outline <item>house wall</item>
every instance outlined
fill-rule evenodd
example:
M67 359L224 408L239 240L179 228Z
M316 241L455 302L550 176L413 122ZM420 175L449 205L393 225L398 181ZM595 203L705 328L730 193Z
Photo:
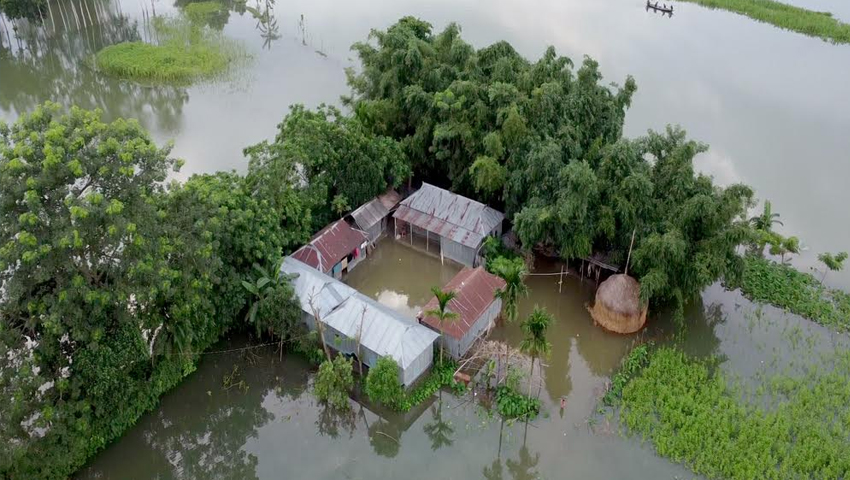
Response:
M444 237L441 237L440 240L442 255L461 264L471 267L474 265L476 253L475 249L460 244Z
M412 385L417 380L430 368L433 362L433 348L428 348L423 350L417 358L410 364L406 370L400 372L400 380L403 385L408 386Z
M467 353L474 342L483 332L493 327L501 311L502 303L501 299L494 299L487 309L476 321L472 328L465 334L463 338L458 341L457 349L458 355L454 358L459 359Z
M398 380L405 386L411 386L424 373L430 368L433 358L433 348L427 348L405 369L399 367ZM325 340L329 348L343 354L357 356L357 339L349 338L331 326L325 324ZM374 367L381 356L362 345L360 351L360 360L370 368ZM311 331L316 329L315 319L312 314L302 311L302 318L304 322Z

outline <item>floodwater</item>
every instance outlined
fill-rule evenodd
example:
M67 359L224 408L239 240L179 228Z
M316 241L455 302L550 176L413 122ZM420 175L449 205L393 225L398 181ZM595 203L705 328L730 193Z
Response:
M175 11L171 0L74 0L53 11L60 20L44 29L0 18L0 119L10 121L45 100L103 110L106 118L137 118L159 143L174 142L173 153L187 161L182 174L246 168L241 148L271 137L290 104L336 103L346 92L344 67L357 65L348 46L367 37L370 28L385 28L403 15L417 15L441 29L452 20L464 26L464 37L478 47L505 39L530 59L538 57L549 44L578 63L585 53L599 61L607 81L621 82L630 73L640 86L627 118L626 135L633 136L676 122L712 148L696 165L722 183L747 182L783 216L782 233L799 235L808 250L794 263L803 270L815 265L816 252L849 249L850 224L847 220L850 133L850 46L835 46L728 13L680 3L672 19L645 11L643 0L412 1L248 1L248 6L271 14L259 20L237 4L220 23L225 34L243 42L254 59L230 79L191 87L144 86L99 76L86 65L88 57L106 44L150 37L145 18ZM544 365L543 415L529 424L505 424L487 415L474 400L445 394L406 416L394 415L354 403L354 416L339 416L316 404L309 390L312 373L299 359L262 349L205 355L196 373L163 398L161 407L146 416L120 440L96 457L77 477L87 479L364 478L589 478L692 478L687 470L655 455L650 447L619 437L615 421L594 413L598 395L635 338L607 334L594 327L584 305L592 300L594 285L569 276L559 288L556 276L530 276L530 296L519 305L523 316L539 303L557 318L551 332L552 353ZM685 347L693 354L719 356L725 371L756 382L761 372L793 370L801 360L846 344L846 338L770 307L760 309L734 293L714 285L686 313ZM386 240L346 281L386 304L412 315L427 301L430 286L446 284L459 267ZM793 0L795 4L832 12L850 22L850 4L836 0ZM664 341L674 329L665 313L652 312L651 325L640 335ZM517 325L499 327L492 336L516 344L520 335ZM850 272L827 277L837 286L850 287ZM245 346L248 339L230 339L215 350ZM560 267L539 263L536 273L555 273ZM91 16L100 19L94 27L84 25ZM561 397L568 399L563 413L557 405Z
M295 355L282 358L271 348L205 355L197 372L163 398L161 407L146 416L120 440L101 453L76 477L80 479L222 479L241 478L380 479L387 478L504 479L569 478L592 479L661 479L694 478L688 470L655 455L649 446L621 436L614 418L596 414L598 398L623 355L637 337L609 334L594 327L585 307L596 289L593 284L568 275L559 291L558 276L535 275L528 278L531 294L519 304L522 317L536 305L545 307L556 319L549 336L553 349L543 368L542 414L531 423L503 423L467 395L459 398L446 391L406 415L394 414L352 401L352 414L343 416L318 404L310 392L313 371ZM795 358L812 357L812 353L847 344L845 337L839 337L804 320L767 308L757 317L757 309L737 295L712 286L705 294L702 302L687 309L686 348L691 354L724 358L723 368L746 381L765 371L789 371ZM345 280L355 288L400 311L413 314L429 299L431 286L445 284L460 267L401 243L385 239ZM675 328L659 314L638 337L664 341ZM491 336L516 346L520 337L518 326L498 326ZM560 272L560 266L539 261L534 273ZM247 339L234 339L213 349L225 350L246 345ZM561 397L566 398L566 409L560 410Z
M845 207L850 201L850 190L843 185L850 176L850 88L850 46L832 44L786 31L721 10L710 10L688 3L677 4L672 19L645 10L643 0L501 0L478 2L471 0L394 1L248 0L246 5L268 15L258 19L238 1L218 23L226 35L244 42L254 60L229 81L189 87L145 87L96 75L86 64L87 57L107 43L150 37L144 18L174 12L173 0L74 0L75 10L53 10L58 26L39 30L22 23L0 22L0 119L11 120L45 100L103 110L107 118L136 117L159 142L174 141L174 154L187 160L184 174L246 168L241 149L272 136L290 104L338 104L340 95L348 94L343 68L358 64L349 49L353 42L365 40L371 28L385 28L406 14L431 21L437 31L453 20L462 25L465 38L479 48L504 38L528 58L537 58L549 44L578 63L587 54L599 61L606 80L621 83L631 73L639 86L627 118L625 134L633 137L669 124L681 124L695 138L710 144L712 150L698 158L697 167L723 183L744 182L754 187L760 199L770 199L785 224L781 233L800 236L807 251L793 262L805 270L817 265L816 253L849 249L850 229ZM794 4L832 12L840 19L850 22L850 3L837 0L792 0ZM828 282L850 288L850 269L839 275L828 275ZM100 26L78 29L75 22L90 15L101 18Z

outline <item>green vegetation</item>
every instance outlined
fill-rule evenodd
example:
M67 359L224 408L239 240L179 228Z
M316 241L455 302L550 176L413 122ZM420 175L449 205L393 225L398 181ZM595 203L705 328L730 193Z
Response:
M47 8L47 0L0 0L0 11L12 19L20 18L37 19L41 17Z
M389 138L373 135L356 119L345 116L335 107L321 105L316 111L307 110L303 105L294 105L278 127L278 132L273 142L263 142L245 149L251 169L263 171L268 174L264 181L273 186L278 178L288 179L303 176L306 183L306 196L311 199L312 223L314 231L339 218L340 209L334 205L344 204L345 208L358 207L390 187L398 187L411 173L409 162L399 143ZM303 172L294 172L291 167L295 163L303 166Z
M822 262L826 267L820 282L824 281L828 271L839 271L843 269L844 263L848 257L848 252L841 252L834 254L827 252L818 255L818 260Z
M769 409L746 403L719 371L708 363L692 359L674 347L663 347L651 352L645 367L622 388L621 420L629 432L652 442L659 454L687 465L697 473L708 477L733 479L846 478L850 473L850 392L850 356L845 352L837 358L833 369L825 372L810 372L802 378L776 378L765 387Z
M548 329L555 320L545 309L535 306L534 310L526 319L521 326L524 336L519 345L520 351L531 356L531 361L529 375L529 380L527 392L531 396L533 374L535 361L539 358L544 358L548 356L551 350L551 345L546 337ZM542 387L542 374L541 379L537 395Z
M801 272L788 265L778 263L748 254L745 258L745 266L740 287L743 294L754 301L765 302L787 310L834 329L850 332L850 294L836 289L829 289L810 274Z
M500 415L506 419L531 419L535 417L539 414L541 404L538 399L524 395L505 385L500 385L496 390L495 397L497 409Z
M833 17L831 13L814 11L799 7L771 0L684 0L689 2L698 4L709 8L726 10L746 16L755 20L771 24L778 27L836 43L850 43L850 24L844 23Z
M243 47L239 44L210 29L201 27L183 18L171 18L155 17L152 22L159 40L157 44L150 44L142 42L125 42L105 47L96 54L94 60L97 69L109 75L130 80L142 82L185 84L214 77L227 71L235 61L246 57Z
M630 270L640 279L643 299L674 304L679 307L719 279L739 276L742 266L736 248L749 240L750 226L742 218L752 202L752 189L740 184L721 189L708 177L694 173L693 158L707 146L687 139L684 131L676 128L634 139L622 138L623 122L637 85L628 77L621 88L604 82L597 63L586 57L577 69L571 60L548 48L540 59L530 63L504 41L477 50L462 39L459 25L451 24L438 35L429 23L407 16L384 31L372 31L371 41L355 44L363 69L348 71L353 94L343 101L353 109L356 118L374 134L398 139L417 177L481 200L506 211L526 252L539 247L568 259L584 257L598 251L611 253L613 262L625 263L633 232L636 232Z
M602 400L605 405L612 406L621 399L623 388L649 363L651 344L642 344L635 347L630 351L628 356L623 361L620 369L614 376L611 383Z
M454 362L448 361L435 364L428 376L409 392L405 392L398 378L398 365L391 357L382 357L368 373L365 383L365 391L370 401L384 405L396 411L405 412L429 398L444 387L451 387L454 392L460 394L466 389L462 383L455 382L453 376L457 366Z
M349 399L349 393L354 385L352 360L348 359L342 355L338 355L333 361L327 360L321 363L320 367L315 379L314 389L314 393L319 400L328 404L340 410L347 410L350 408Z
M202 1L189 3L184 6L183 10L187 17L193 24L202 25L218 25L217 20L223 16L226 20L229 16L229 10L224 4L218 1ZM219 26L223 28L224 23Z
M300 310L286 281L274 284L273 295L260 300L253 327L243 320L253 295L240 283L257 272L252 265L269 265L310 237L310 217L301 186L276 177L270 185L262 168L255 168L245 177L232 173L195 176L182 184L164 182L182 163L155 145L135 121L101 122L99 113L73 108L65 115L56 104L45 104L12 125L0 124L0 288L5 294L0 309L0 442L7 447L0 452L0 476L7 478L65 478L157 404L159 397L193 371L201 353L230 330L261 327L259 335L285 339L292 334L279 327L295 324ZM276 193L273 198L260 196L259 191Z
M448 310L448 305L456 296L456 292L452 291L448 292L443 292L437 285L430 289L437 299L439 306L435 309L424 311L425 318L430 317L436 318L438 321L440 332L444 332L444 326L446 322L450 323L457 320L460 315L456 312L452 312ZM440 342L439 351L439 365L443 364L444 349L442 341Z

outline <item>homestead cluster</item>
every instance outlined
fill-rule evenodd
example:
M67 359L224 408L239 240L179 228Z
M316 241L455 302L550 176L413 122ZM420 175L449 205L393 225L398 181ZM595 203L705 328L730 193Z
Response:
M500 236L505 215L483 204L426 183L404 200L396 191L389 191L361 206L345 217L323 228L305 245L284 260L280 272L290 277L300 304L304 323L313 331L317 328L316 319L322 323L327 344L341 354L354 357L368 367L373 367L381 357L391 356L399 366L399 381L408 388L428 370L433 362L435 342L440 341L446 352L456 359L462 358L477 340L489 332L501 310L501 301L495 298L495 292L504 286L504 281L483 269L481 249L487 236ZM381 304L344 283L342 279L376 248L378 239L389 233L398 241L440 256L441 261L457 262L465 267L442 290L455 292L456 296L449 304L449 310L458 314L457 320L441 326L437 320L422 313L436 307L436 297L432 299L414 319Z

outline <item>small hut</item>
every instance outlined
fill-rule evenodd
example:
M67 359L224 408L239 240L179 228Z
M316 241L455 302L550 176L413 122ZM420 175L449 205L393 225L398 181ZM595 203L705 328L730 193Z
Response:
M596 323L605 329L616 333L627 334L637 332L645 325L647 313L647 307L641 305L640 296L640 284L633 278L624 274L615 274L606 279L598 288L594 307L588 310Z

